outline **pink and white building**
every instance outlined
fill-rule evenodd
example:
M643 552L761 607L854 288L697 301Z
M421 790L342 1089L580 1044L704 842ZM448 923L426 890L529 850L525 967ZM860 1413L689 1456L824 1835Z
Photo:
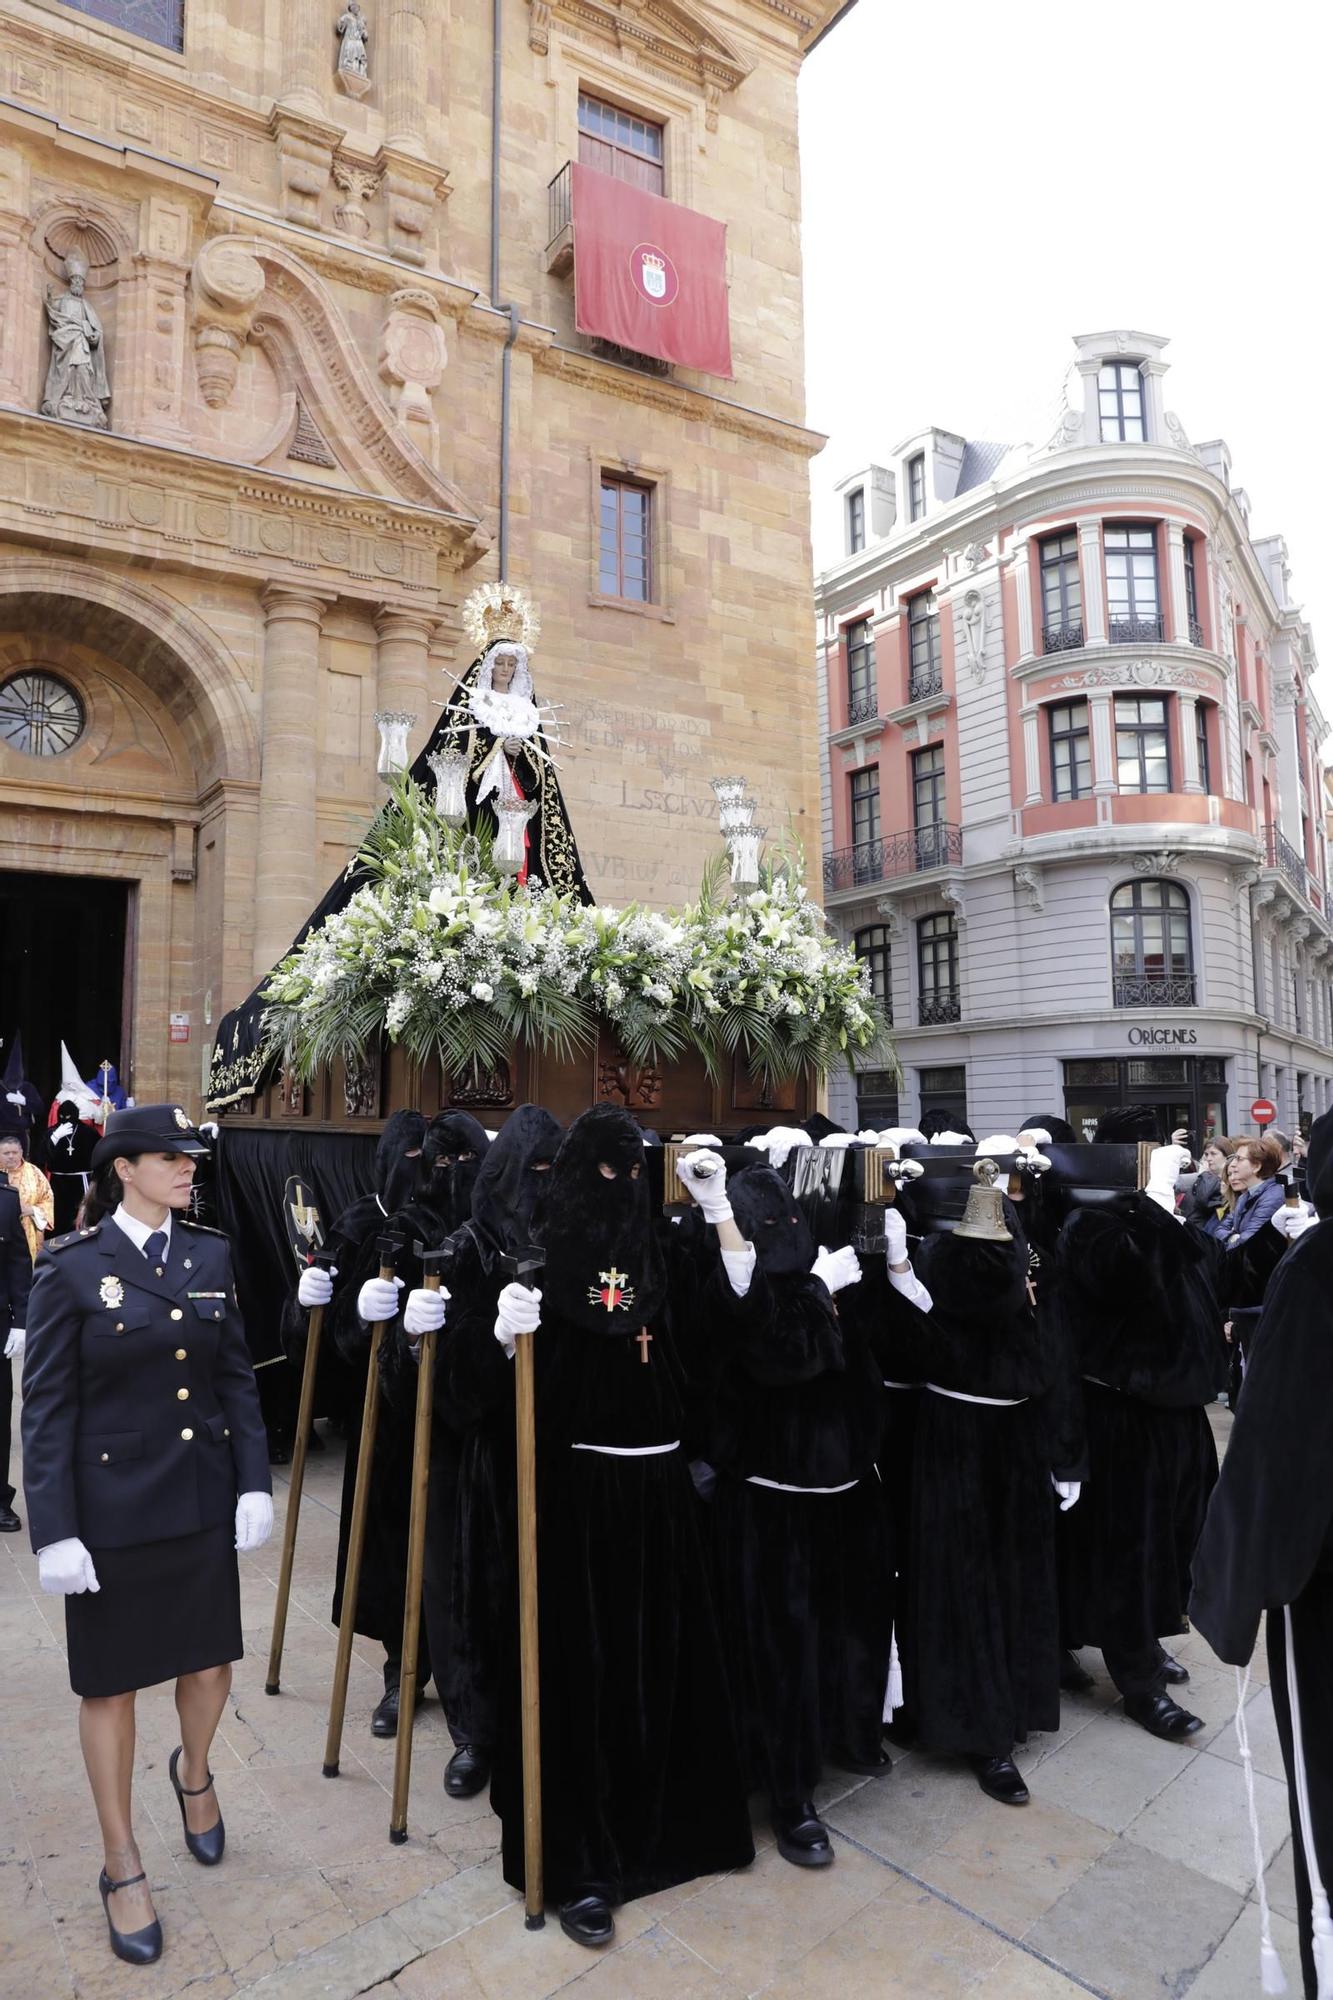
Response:
M868 1073L834 1093L834 1114L880 1125L935 1109L995 1130L1036 1112L1059 1113L1089 1129L1104 1106L1130 1100L1157 1103L1163 1129L1244 1130L1256 1095L1273 1097L1285 1126L1333 1105L1333 951L1321 744L1328 730L1311 691L1314 639L1290 593L1286 546L1279 535L1256 538L1223 441L1193 445L1164 401L1165 339L1128 329L1079 336L1056 434L1039 447L989 444L928 428L838 486L846 553L817 579L820 682L825 722L824 895L831 918L865 958L892 1014L903 1080Z

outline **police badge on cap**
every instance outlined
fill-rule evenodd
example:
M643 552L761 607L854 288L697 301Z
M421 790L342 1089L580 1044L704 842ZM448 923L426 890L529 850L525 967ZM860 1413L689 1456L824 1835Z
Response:
M205 1156L209 1149L181 1106L170 1104L151 1104L115 1111L108 1116L103 1136L97 1142L91 1158L91 1169L97 1170L119 1157L131 1158L154 1152Z

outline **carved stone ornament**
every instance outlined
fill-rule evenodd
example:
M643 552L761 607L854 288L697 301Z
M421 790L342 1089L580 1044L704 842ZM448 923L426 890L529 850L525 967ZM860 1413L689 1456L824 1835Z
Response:
M975 572L985 561L989 560L991 552L983 542L973 542L968 545L963 553L970 570Z
M1247 865L1233 870L1233 878L1234 892L1238 901L1245 897L1248 891L1256 887L1261 881L1260 873L1257 867Z
M359 99L369 91L371 84L368 63L369 26L358 0L348 0L348 4L337 21L335 31L339 39L336 75L338 85L346 94Z
M52 349L41 404L42 414L97 430L108 429L111 397L100 318L84 295L88 266L81 257L71 254L64 259L65 291L48 288L44 305Z
M1178 875L1182 856L1178 853L1168 849L1137 854L1133 857L1132 864L1135 873L1147 877Z
M964 890L960 881L948 880L940 885L939 894L941 900L952 914L956 924L960 927L966 924L967 918Z
M334 207L335 224L346 234L364 240L370 236L370 221L364 205L374 198L381 185L382 175L374 166L356 163L339 154L333 161L332 176L335 184L346 198Z
M881 919L889 935L890 941L900 941L906 936L906 927L902 909L895 898L885 897L878 900L876 904L876 913Z
M254 311L265 289L264 272L256 259L238 243L222 236L204 244L191 275L196 364L201 396L211 409L227 405L235 386L240 358L249 334Z
M1035 913L1042 913L1045 907L1044 874L1039 864L1025 862L1014 869L1015 886L1025 892L1030 909Z
M1191 688L1207 691L1213 684L1193 670L1170 661L1144 658L1135 660L1110 662L1062 676L1055 684L1061 690L1123 686L1155 687L1168 686Z
M1180 419L1174 412L1167 411L1164 420L1171 443L1180 451L1198 459L1199 455L1191 443Z
M427 292L402 289L391 296L379 350L379 371L389 390L391 404L399 423L424 456L434 463L438 449L438 427L431 396L442 380L448 357L446 341L434 300Z
M986 633L986 610L985 601L980 590L973 588L963 593L959 610L958 629L964 655L976 683L984 681L986 670L984 653Z

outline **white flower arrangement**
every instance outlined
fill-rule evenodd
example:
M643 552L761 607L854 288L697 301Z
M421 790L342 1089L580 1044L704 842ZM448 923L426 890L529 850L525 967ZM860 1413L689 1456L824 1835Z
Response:
M720 867L709 871L697 902L672 912L584 905L540 885L519 886L491 873L473 840L467 843L438 817L422 791L405 779L358 859L370 877L277 968L265 992L267 1038L289 1067L306 1076L338 1056L355 1059L382 1033L419 1061L437 1052L449 1069L496 1065L519 1037L563 1054L595 1045L600 1022L609 1024L632 1061L669 1061L695 1049L715 1074L737 1049L764 1074L781 1078L807 1067L819 1073L860 1054L891 1065L887 1028L860 962L827 929L822 914L807 898L798 859L765 866L762 886L737 903L719 900Z

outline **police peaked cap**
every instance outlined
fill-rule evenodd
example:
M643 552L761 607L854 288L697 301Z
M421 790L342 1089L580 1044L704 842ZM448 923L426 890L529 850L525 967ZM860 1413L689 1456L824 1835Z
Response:
M146 1153L178 1153L193 1156L207 1156L209 1148L180 1105L167 1103L137 1106L109 1113L103 1135L95 1145L90 1164L94 1171L110 1163L117 1157L133 1158Z

